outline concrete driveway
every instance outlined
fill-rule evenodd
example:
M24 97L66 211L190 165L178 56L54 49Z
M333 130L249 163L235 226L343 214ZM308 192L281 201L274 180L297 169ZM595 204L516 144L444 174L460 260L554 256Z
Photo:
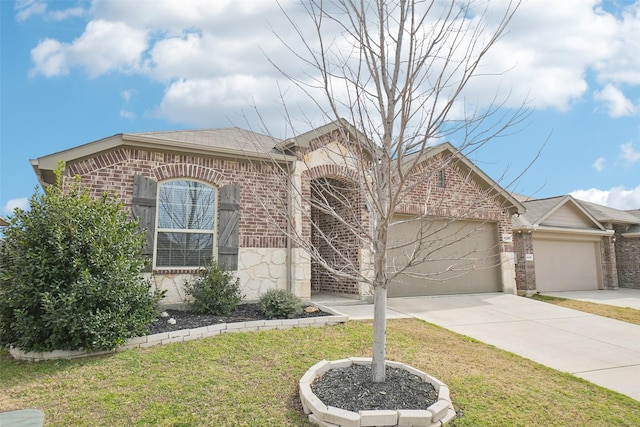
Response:
M396 298L388 299L388 318L415 317L514 353L560 371L567 372L640 401L640 326L589 314L513 295L497 293L455 296ZM314 297L314 302L326 305L354 319L372 319L373 308L371 304L343 305L349 301ZM636 296L640 300L640 291Z

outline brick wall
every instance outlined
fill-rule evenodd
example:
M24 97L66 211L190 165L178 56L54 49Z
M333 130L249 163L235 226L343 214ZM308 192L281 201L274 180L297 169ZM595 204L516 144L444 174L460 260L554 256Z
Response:
M119 194L127 208L131 206L133 193L133 177L137 174L159 181L178 178L191 178L219 187L231 183L239 183L241 190L240 246L262 248L286 248L286 237L282 230L287 226L283 215L287 213L286 204L286 176L271 164L262 164L200 156L172 154L125 148L119 148L90 158L67 164L67 177L79 175L83 184L89 187L92 195L96 197L106 192Z
M623 231L621 227L616 227L616 240L615 245L618 282L619 287L624 288L629 288L640 289L640 237L623 237L620 232Z
M506 234L512 234L511 216L507 206L502 206L496 193L496 189L481 187L471 173L464 170L456 164L456 160L449 155L440 154L424 162L415 170L413 181L408 184L408 190L402 197L400 203L396 209L396 213L419 215L435 218L487 221L497 224L499 236ZM513 243L499 239L500 243L499 252L514 252ZM440 181L444 177L444 184Z
M536 292L535 269L535 264L533 260L527 261L525 256L529 254L533 255L533 240L531 232L517 232L514 236L514 251L516 255L516 282L517 290L519 294L528 296Z
M463 171L450 156L438 155L424 162L407 181L406 186L407 190L400 196L395 212L399 214L406 214L438 218L483 221L497 224L499 236L512 234L511 216L507 207L501 205L495 190L481 187L474 179L472 174ZM348 170L337 165L324 165L311 168L302 174L302 194L305 200L311 200L313 195L311 189L313 182L322 178L336 178L348 182L359 182L360 178L352 170ZM359 291L357 282L334 277L317 263L312 262L312 287L314 291L323 290L356 295ZM340 227L329 215L324 215L313 208L310 201L302 210L310 215L313 221L323 229L336 229ZM325 250L318 238L312 231L309 223L303 223L303 235L310 238L314 246L320 250ZM513 243L498 238L499 246L495 251L501 253L514 251ZM362 242L350 241L343 235L341 243L346 247L348 243L361 251ZM328 144L330 140L325 137L322 141L311 144L313 149ZM362 220L367 228L365 215L366 211L361 201L361 209ZM348 255L350 259L357 260L355 251ZM444 176L437 172L444 169Z
M614 237L604 236L601 241L600 247L601 251L602 267L602 276L604 289L609 289L618 288L619 285L618 280L618 274ZM606 228L610 229L610 224L608 224Z
M348 181L328 178L315 180L312 184L312 220L315 225L311 233L311 241L321 258L332 267L333 271L339 271L352 277L358 277L360 270L360 242L358 231L362 221L360 212L361 208L361 203L357 188ZM312 292L325 291L346 294L358 295L360 291L357 280L333 274L321 264L316 256L311 263L311 274ZM328 213L321 208L326 204L330 205L340 217Z

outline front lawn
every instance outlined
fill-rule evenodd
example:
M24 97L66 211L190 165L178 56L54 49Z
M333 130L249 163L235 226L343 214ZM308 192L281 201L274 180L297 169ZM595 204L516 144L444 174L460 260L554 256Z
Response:
M568 299L564 298L538 294L534 294L531 298L537 300L588 313L640 325L640 310L635 309L628 307L621 307L585 301Z
M226 334L207 339L72 361L48 361L32 364L12 360L6 351L0 352L0 411L37 407L46 413L46 426L285 426L309 426L299 403L297 381L310 366L323 359L336 359L357 355L370 357L372 322L351 321L347 324L329 327ZM640 425L640 402L471 339L415 319L401 319L388 321L388 358L408 363L437 377L449 385L455 409L463 415L455 421L454 426L577 426L592 425L623 426Z

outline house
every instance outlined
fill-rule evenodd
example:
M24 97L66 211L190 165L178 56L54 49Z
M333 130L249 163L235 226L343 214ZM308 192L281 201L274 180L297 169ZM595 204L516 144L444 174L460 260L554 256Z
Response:
M528 295L538 292L613 289L620 287L640 288L640 211L623 211L575 199L568 195L541 199L531 199L519 197L526 209L525 213L513 218L514 243L516 255L516 278L518 293Z
M0 226L8 226L9 224L9 222L4 218L0 216Z
M288 289L302 298L309 298L313 292L330 292L363 300L371 299L374 291L366 284L333 276L308 253L311 249L328 259L354 266L364 275L370 274L372 257L369 249L349 240L348 226L351 219L370 219L369 213L356 189L354 167L374 157L358 148L358 131L342 122L334 122L284 141L239 128L133 133L123 133L31 160L32 166L42 186L55 182L54 172L60 160L65 162L65 179L77 175L96 197L105 192L116 192L146 230L145 252L151 259L150 271L157 287L168 291L165 304L179 303L184 300L182 285L206 259L213 257L224 267L236 272L247 300L254 300L270 288ZM410 177L415 181L397 203L389 240L400 244L390 256L396 261L408 256L404 241L429 227L434 250L427 254L432 262L419 263L398 274L389 292L390 296L502 291L516 293L515 257L511 216L524 213L524 206L449 144L445 143L430 148L423 159L413 159ZM342 210L345 220L338 223L308 201L324 196L323 189L339 185L350 208ZM331 236L333 244L325 245L321 236Z

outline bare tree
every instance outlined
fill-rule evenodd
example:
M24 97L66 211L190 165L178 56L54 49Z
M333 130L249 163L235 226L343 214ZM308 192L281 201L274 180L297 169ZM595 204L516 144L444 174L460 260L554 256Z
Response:
M310 97L330 126L283 143L280 148L295 154L308 171L314 166L307 154L321 147L325 165L330 164L337 173L333 177L309 178L297 171L283 170L281 175L289 180L288 191L293 204L279 214L288 218L288 227L280 230L309 253L316 281L336 281L344 288L361 284L371 287L374 299L373 381L385 381L387 288L412 275L428 282L501 263L480 252L491 249L468 246L462 252L458 243L481 231L484 218L478 214L479 223L472 227L459 221L495 205L497 188L478 188L477 194L469 195L463 190L472 184L474 171L461 160L460 154L468 155L521 121L528 113L524 106L509 110L497 96L487 106L467 99L465 90L476 75L487 52L502 37L520 2L501 1L501 10L485 1L429 0L307 0L303 2L311 22L288 18L299 37L297 43L282 41L308 70L303 80L294 76L281 64L273 64ZM390 232L411 223L412 236L390 239ZM496 215L509 221L509 205ZM283 205L263 197L264 207ZM426 270L413 268L427 262L435 267ZM293 113L287 112L293 130ZM452 138L456 144L439 144ZM308 35L311 23L314 37Z

